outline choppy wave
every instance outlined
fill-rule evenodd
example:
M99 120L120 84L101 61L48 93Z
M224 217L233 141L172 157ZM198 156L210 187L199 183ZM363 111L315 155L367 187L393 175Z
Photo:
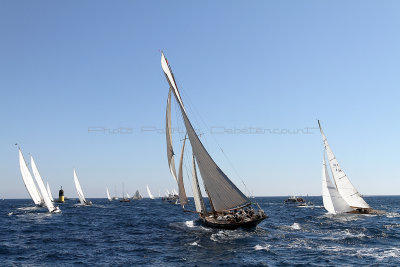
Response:
M29 200L6 200L0 202L0 258L1 266L107 265L128 266L133 264L139 266L224 266L307 265L385 265L400 266L400 249L398 245L400 234L399 209L384 203L400 203L400 197L368 197L368 203L372 206L386 211L386 215L374 216L347 214L339 215L328 215L322 207L322 199L310 197L315 206L309 209L289 208L283 205L284 198L255 198L270 217L254 229L223 230L205 227L195 214L183 212L179 206L170 205L156 200L144 200L133 203L120 203L119 201L93 200L93 206L89 207L80 205L73 200L59 205L63 213L55 215L48 213L46 209L34 207ZM194 208L192 200L187 208Z

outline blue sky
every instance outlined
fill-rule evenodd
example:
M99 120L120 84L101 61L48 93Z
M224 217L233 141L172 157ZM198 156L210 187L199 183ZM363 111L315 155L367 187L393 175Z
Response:
M195 126L205 133L204 141L211 156L241 189L240 176L255 195L281 195L300 194L321 195L322 142L318 130L310 130L311 134L220 134L222 130L255 128L292 130L317 127L316 118L320 120L334 152L353 184L365 195L398 194L400 185L397 167L399 144L397 140L399 131L400 43L400 2L393 1L179 1L0 1L0 121L2 128L0 132L0 198L28 198L19 170L16 142L21 146L26 157L31 152L45 181L49 181L54 195L61 184L67 196L74 197L72 169L76 168L83 189L88 197L105 197L105 186L120 193L123 182L127 192L132 193L137 189L144 192L147 183L156 195L175 186L167 166L164 133L165 108L168 86L160 67L160 50L164 51L173 69L185 103ZM175 151L180 152L180 136L174 135ZM173 116L175 127L183 126L175 110ZM94 131L94 126L117 132ZM210 134L210 128L218 129L218 134ZM220 145L228 159L219 149Z

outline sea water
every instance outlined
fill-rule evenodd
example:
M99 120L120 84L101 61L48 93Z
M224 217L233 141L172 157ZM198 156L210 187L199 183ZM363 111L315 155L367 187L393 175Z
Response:
M284 197L266 197L251 199L258 202L270 217L253 229L224 230L207 228L201 225L196 214L183 212L180 206L165 203L158 199L152 200L146 199L124 203L102 199L92 199L94 206L79 206L74 199L60 205L62 214L48 214L44 208L34 208L31 200L0 200L0 266L69 266L73 265L90 266L96 265L131 266L147 265L152 266L220 266L224 265L241 266L268 266L291 265L319 266L356 265L383 265L400 266L400 197L396 196L365 197L365 199L373 208L385 211L385 215L327 215L322 206L322 197L310 197L306 200L314 202L314 207L290 207L283 205ZM194 204L192 198L189 206Z

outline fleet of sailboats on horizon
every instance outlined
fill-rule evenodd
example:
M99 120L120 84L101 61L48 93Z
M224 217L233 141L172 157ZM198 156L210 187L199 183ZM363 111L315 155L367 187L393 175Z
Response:
M200 140L190 121L177 86L174 75L169 64L163 53L161 53L161 66L169 85L166 113L166 135L167 155L169 170L178 187L178 192L173 189L171 194L167 189L167 199L173 199L175 204L180 204L184 210L188 203L183 178L183 162L186 141L188 138L192 149L192 187L195 206L195 211L190 211L198 214L203 223L209 226L232 229L239 227L250 227L255 226L267 217L264 212L257 203L252 203L225 174L213 160ZM318 120L319 127L324 145L324 149L322 169L322 196L324 208L331 214L355 213L362 214L380 214L384 212L372 209L352 184L340 166L329 145L321 126ZM57 213L61 212L58 206L54 206L54 200L52 196L49 183L45 185L32 155L30 159L33 178L20 148L18 146L20 171L26 188L31 198L36 206L46 207L50 213ZM178 175L175 168L175 154L173 148L171 128L171 98L172 94L177 103L186 129L185 139L183 139L178 170ZM75 187L81 205L92 205L91 201L86 200L74 168L73 173ZM197 167L203 181L203 185L209 201L209 209L204 201L197 175ZM128 193L123 193L121 202L128 202L131 198ZM155 199L148 185L145 185L149 199ZM132 199L137 200L143 199L137 189ZM107 200L112 201L118 197L111 197L108 188L106 188ZM331 181L328 169L330 169L334 183ZM258 211L254 210L253 206L258 207ZM326 161L326 154L328 158L328 165Z

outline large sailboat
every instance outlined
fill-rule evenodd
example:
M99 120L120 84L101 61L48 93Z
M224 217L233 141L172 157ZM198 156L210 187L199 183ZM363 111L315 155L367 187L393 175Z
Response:
M179 106L192 150L192 174L194 198L196 211L192 211L198 213L203 223L208 226L229 229L234 229L240 227L254 227L267 217L264 212L257 204L258 210L256 211L252 206L253 203L245 196L217 165L206 150L195 131L188 117L172 71L163 53L161 54L161 65L170 88L168 96L166 120L166 133L168 164L173 177L178 183L180 203L183 207L188 203L184 187L182 169L183 156L186 138L183 140L182 151L180 159L178 177L176 174L171 132L171 117L170 113L171 105L171 92L172 92ZM207 193L211 210L208 211L204 202L197 177L196 165L198 166L206 193Z
M44 205L44 201L39 191L36 186L28 167L20 148L18 146L19 152L19 161L20 169L23 180L23 181L28 192L35 205L39 206L43 206Z
M78 196L79 200L82 205L92 205L92 202L85 199L81 186L76 173L75 168L73 172L74 177L74 181Z
M40 191L44 201L45 205L50 213L60 213L61 211L58 206L54 206L46 187L45 186L38 169L34 160L32 156L31 157L31 165L33 172L35 178Z
M324 155L322 170L322 191L324 207L330 213L336 214L341 213L351 213L374 214L381 213L383 212L372 209L357 190L352 184L345 173L340 166L328 143L327 139L321 127L320 121L318 121L319 128L322 136L326 153L328 157L328 161L335 184L332 184L331 180L330 180L326 162L325 161L325 152Z

